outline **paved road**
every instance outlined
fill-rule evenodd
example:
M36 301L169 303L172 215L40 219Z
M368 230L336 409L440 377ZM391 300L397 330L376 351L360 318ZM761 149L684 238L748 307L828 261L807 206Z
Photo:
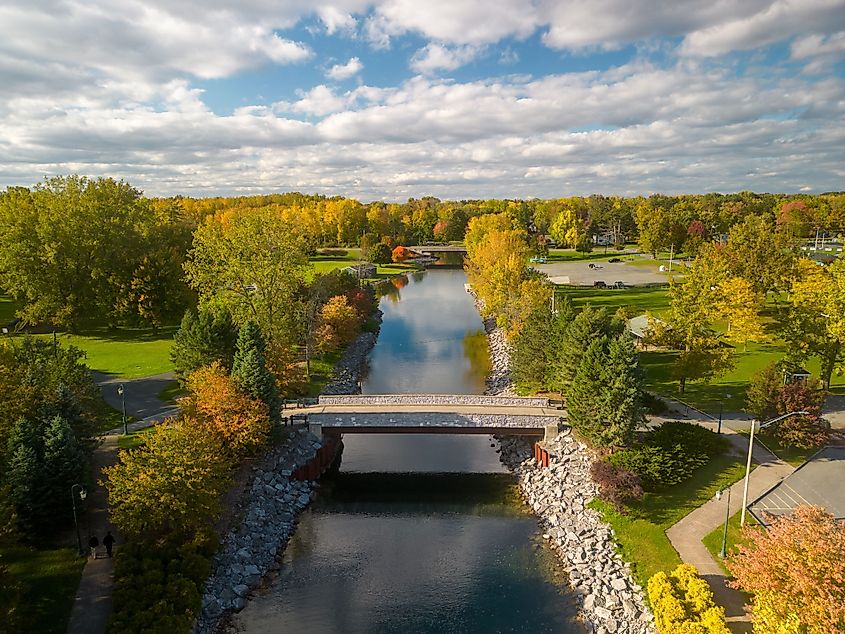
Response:
M121 397L117 392L118 386L123 385L127 412L128 414L140 419L158 415L172 406L161 401L158 397L159 393L175 380L175 376L172 372L135 379L123 379L108 374L93 372L95 383L100 387L105 401L116 410L121 411L122 406Z
M301 408L284 410L283 415L296 414L350 414L433 413L463 415L500 415L521 416L566 417L566 411L549 407L486 406L466 405L393 405L389 404L381 405L372 404L370 405L319 405Z

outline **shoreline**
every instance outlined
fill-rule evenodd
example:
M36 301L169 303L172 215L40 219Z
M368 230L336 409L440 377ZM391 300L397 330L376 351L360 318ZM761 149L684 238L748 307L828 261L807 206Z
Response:
M599 513L586 506L599 492L590 475L590 466L593 459L587 446L575 439L568 429L544 445L550 456L549 468L542 468L534 461L530 442L512 437L496 437L501 462L517 480L523 502L536 517L543 538L567 573L568 587L579 603L579 620L594 634L654 634L653 618L641 587L634 582L630 572L630 565L622 559L613 540L613 531L602 519ZM495 318L482 316L490 354L491 370L486 382L485 394L500 395L514 394L509 364L510 358L509 347L503 332L496 324ZM473 294L476 307L482 315L483 303Z

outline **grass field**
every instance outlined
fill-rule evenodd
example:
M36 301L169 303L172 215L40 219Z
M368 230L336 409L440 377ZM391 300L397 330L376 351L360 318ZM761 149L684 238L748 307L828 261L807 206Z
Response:
M24 592L20 603L24 624L23 631L41 634L64 634L66 629L82 570L86 560L78 555L76 548L38 549L18 546L0 551L0 561L7 566L11 575L22 583Z
M118 448L122 450L133 449L138 447L144 444L146 436L154 431L156 427L152 426L127 434L129 435L122 435L118 437Z
M579 310L588 305L598 308L603 307L612 313L622 307L632 307L637 315L650 311L657 317L669 308L669 290L665 287L637 287L621 289L603 289L570 287L558 286L555 291L556 298L568 297L572 302L574 309Z
M627 515L621 515L609 505L597 499L591 505L602 513L605 519L614 529L621 553L625 560L631 562L635 579L645 587L648 579L658 571L668 571L681 563L679 556L670 543L665 531L689 513L713 498L716 492L739 480L744 474L744 464L740 458L724 454L697 470L689 480L660 492L645 494L641 500L629 506Z
M731 516L728 523L727 546L727 553L729 557L735 550L738 544L746 545L749 540L744 539L741 532L740 523L740 511ZM726 573L728 572L720 556L724 532L724 523L704 537L702 542L715 559L722 567ZM746 514L746 523L752 526L758 524L750 514Z
M87 364L92 370L112 374L129 379L169 372L173 370L169 355L176 326L160 328L155 334L151 329L129 328L109 329L105 327L82 331L78 334L60 333L57 338L64 345L73 345L86 352ZM53 335L35 335L44 338L51 339Z

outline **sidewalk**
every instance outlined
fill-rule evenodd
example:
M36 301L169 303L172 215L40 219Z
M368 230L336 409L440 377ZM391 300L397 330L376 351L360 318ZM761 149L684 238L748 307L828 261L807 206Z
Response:
M694 565L713 590L716 603L724 607L729 627L734 632L751 632L750 617L745 609L745 598L742 593L727 586L725 572L702 543L702 539L713 530L724 525L726 510L726 497L718 501L713 499L696 509L666 531L667 537L684 562ZM752 472L749 483L748 500L754 499L794 471L792 466L782 461L756 442L751 455L757 466ZM730 419L723 418L722 433L731 444L734 454L746 458L748 449L748 438L733 430L743 427L746 422L743 418L733 418L733 412ZM744 478L730 487L731 516L741 509ZM686 419L715 431L718 422L708 419L691 417ZM695 412L691 410L690 415L694 416Z
M104 547L100 546L98 559L88 559L81 576L67 630L68 634L104 634L112 611L113 559L106 558ZM101 543L104 536L110 529L116 540L115 551L119 551L122 539L109 521L107 489L99 485L103 469L116 463L118 458L118 437L124 430L120 427L105 433L92 457L92 473L95 484L88 494L87 530L83 537L84 546L92 534L97 536ZM132 398L127 398L127 413L136 416L147 416L142 420L128 425L129 430L134 431L151 426L176 413L178 407L163 403L157 396L163 385L172 380L170 375L159 375L125 382L133 385ZM121 381L100 375L100 387L106 386L103 397L114 407L120 407L117 397L109 387L113 387Z
M73 607L68 627L68 634L100 634L106 631L108 620L112 609L113 560L105 556L105 550L102 546L98 549L100 558L96 559L89 558L83 570ZM87 551L87 540L92 534L97 536L101 543L104 535L110 530L119 544L122 540L109 521L107 503L107 490L97 484L88 494L87 531L82 538ZM110 436L105 438L99 447L95 450L92 460L92 466L95 482L101 479L102 469L117 462L117 436Z

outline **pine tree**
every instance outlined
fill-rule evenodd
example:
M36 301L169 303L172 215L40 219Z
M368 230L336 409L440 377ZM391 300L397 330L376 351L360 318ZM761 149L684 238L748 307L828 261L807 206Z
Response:
M14 426L8 442L7 461L5 479L8 488L9 498L15 510L19 531L28 533L38 528L41 519L38 512L41 508L42 494L42 466L43 444L39 428L24 419L20 419Z
M264 355L265 341L257 325L253 322L248 322L240 330L232 366L232 375L239 387L252 396L264 402L269 409L271 420L278 421L280 405L280 398L276 380L267 368Z
M644 418L642 375L638 361L638 355L630 335L622 334L610 341L603 370L603 379L601 389L596 395L597 401L597 414L604 425L598 436L603 445L619 447L629 444L635 430L642 422Z
M170 355L178 377L182 382L195 369L208 365L214 361L220 361L224 367L231 368L234 354L237 331L230 312L226 307L206 305L200 308L196 315L190 309L186 311L179 329L174 337L174 344Z
M42 493L45 503L49 504L50 514L69 518L70 512L68 505L59 503L67 494L69 487L84 477L85 455L78 442L68 421L61 416L54 416L45 429L43 440L44 447L43 454Z
M533 391L541 390L546 388L547 365L547 351L554 333L554 323L552 313L546 305L529 314L519 333L513 340L511 346L511 371L515 384Z
M579 366L573 377L568 391L566 400L568 416L568 422L578 431L593 440L599 440L603 425L601 414L598 410L597 401L601 396L604 386L604 374L603 369L606 359L607 338L602 335L593 339L581 356Z
M551 375L550 388L568 395L568 391L580 366L582 357L589 346L596 340L603 337L607 339L617 336L624 328L624 323L615 318L611 318L604 308L597 309L587 306L577 315L565 329L559 340L560 344L557 356L551 364Z

